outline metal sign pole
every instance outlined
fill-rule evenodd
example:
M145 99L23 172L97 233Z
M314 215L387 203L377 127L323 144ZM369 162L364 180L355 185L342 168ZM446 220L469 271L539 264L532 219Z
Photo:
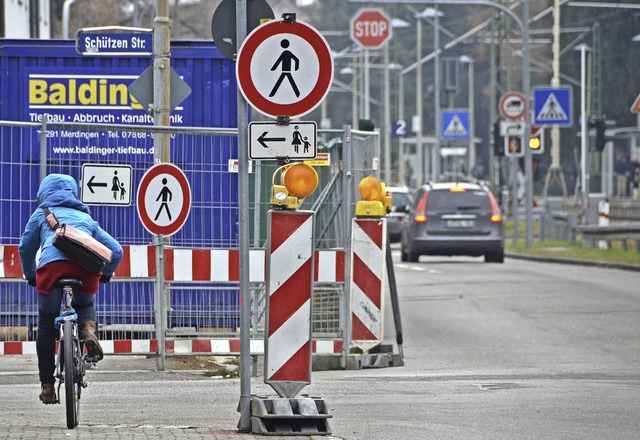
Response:
M168 15L168 0L157 0L153 31L153 105L152 112L155 126L170 126L170 21ZM158 351L157 366L160 371L165 369L165 321L166 317L163 262L164 264L164 238L159 234L156 238L156 259L158 271L156 281L154 298L155 306L155 318L156 338L158 342ZM154 163L169 162L169 132L154 133Z
M237 96L238 144L239 198L239 226L240 292L242 300L240 322L240 374L240 419L238 425L240 431L251 431L251 382L250 333L250 315L251 299L249 281L249 204L248 143L248 125L247 102L239 90ZM245 38L247 33L247 0L236 0L236 38L239 48Z

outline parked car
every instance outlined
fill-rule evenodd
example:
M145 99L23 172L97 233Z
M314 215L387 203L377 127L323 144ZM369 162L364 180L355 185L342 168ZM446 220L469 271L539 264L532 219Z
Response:
M495 198L489 189L481 183L461 182L428 183L417 190L410 206L408 214L402 222L401 231L401 260L416 262L421 255L455 255L484 256L484 262L504 262L504 228L501 210Z
M391 211L387 216L387 228L389 241L393 243L400 241L401 235L401 224L408 213L412 198L412 193L408 187L386 187L387 193L391 195L392 199L392 207Z

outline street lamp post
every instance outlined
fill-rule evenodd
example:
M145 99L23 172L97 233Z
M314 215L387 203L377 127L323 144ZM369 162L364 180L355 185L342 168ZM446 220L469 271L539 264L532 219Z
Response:
M416 15L417 23L417 35L416 54L417 58L416 71L416 111L418 119L418 124L416 136L416 149L417 161L416 184L421 186L425 180L425 171L424 148L422 143L423 129L423 94L422 71L422 18L432 18L434 29L434 86L435 130L434 137L436 141L434 146L431 150L431 157L430 162L431 166L430 175L432 179L436 179L439 174L439 165L440 147L439 143L440 127L440 85L439 62L439 24L438 19L445 15L436 8L429 7L420 13Z
M432 160L432 175L434 179L437 179L440 174L440 143L441 127L440 78L440 66L439 53L440 49L439 28L439 17L444 16L444 14L439 11L436 6L434 13L434 89L435 127L434 132L435 144L431 154Z
M587 52L591 50L586 44L580 44L573 49L580 51L581 55L581 114L580 118L581 128L581 180L582 220L586 224L587 214L587 208L589 188L589 175L587 165L588 146L587 121L588 114L586 90Z
M384 175L385 182L390 185L391 179L391 141L390 90L390 69L396 69L398 68L396 64L390 64L390 59L389 51L390 41L387 41L383 49L383 59L384 69L383 74L384 104L383 112L384 118L384 152L385 156ZM391 23L391 28L405 28L409 26L409 23L401 19L396 18L392 18Z
M475 138L475 129L474 127L475 121L474 82L474 59L466 55L463 55L458 58L460 62L468 65L468 95L469 117L469 152L468 156L469 162L469 169L474 166L476 161Z

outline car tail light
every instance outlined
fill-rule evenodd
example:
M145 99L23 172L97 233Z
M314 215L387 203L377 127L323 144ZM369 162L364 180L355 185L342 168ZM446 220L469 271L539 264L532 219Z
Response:
M417 223L426 223L427 221L426 211L427 197L427 193L425 192L422 196L420 200L416 209L416 212L414 216L414 221Z
M499 206L495 198L491 192L488 192L492 214L490 220L493 223L500 223L503 221L503 217Z

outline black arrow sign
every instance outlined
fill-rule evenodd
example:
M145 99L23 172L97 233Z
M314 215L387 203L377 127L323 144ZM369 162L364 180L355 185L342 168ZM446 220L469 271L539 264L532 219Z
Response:
M92 176L88 182L87 185L91 193L95 193L93 189L93 187L107 187L107 183L97 182L93 182L96 176Z
M262 135L257 139L264 148L269 148L269 146L265 143L268 142L282 142L286 141L286 138L282 137L283 138L267 138L268 131L266 131L262 133Z

